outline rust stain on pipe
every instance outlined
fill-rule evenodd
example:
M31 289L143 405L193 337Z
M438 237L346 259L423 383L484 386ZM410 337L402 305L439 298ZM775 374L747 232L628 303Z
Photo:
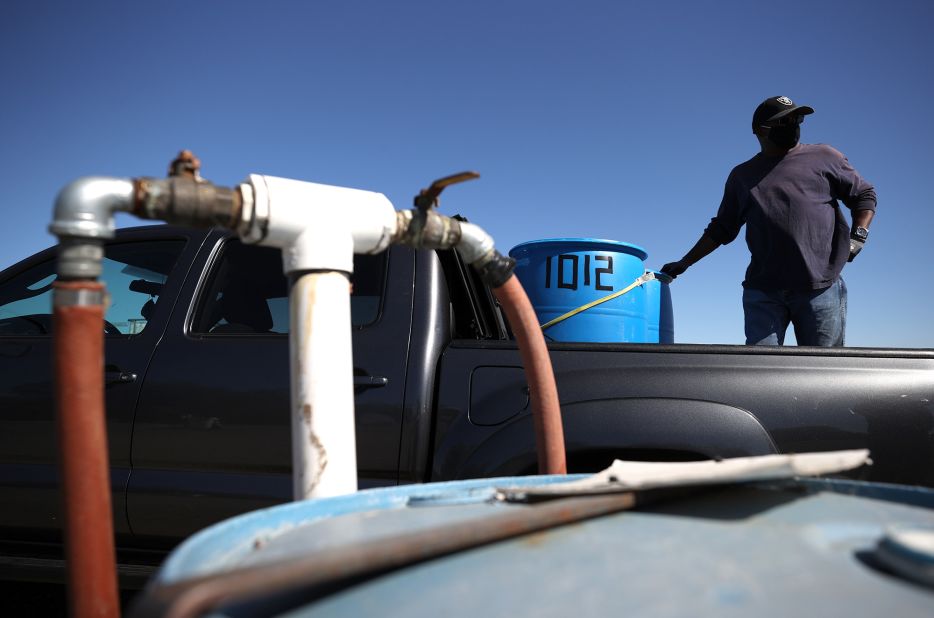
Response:
M328 457L326 448L318 436L312 431L312 419L313 413L311 404L305 403L302 407L301 411L303 419L308 431L309 441L311 447L316 454L316 471L313 477L306 480L305 489L308 496L316 487L328 465Z
M309 439L312 446L318 454L318 469L317 473L319 478L323 474L328 464L328 459L327 452L323 444L317 435L311 431Z
M315 451L317 455L317 470L315 475L311 482L307 492L310 495L313 491L322 477L328 465L328 458L326 449L318 436L313 431L309 431L309 440L312 447Z
M518 279L513 275L501 286L492 290L505 312L518 343L529 386L538 455L539 474L567 474L564 437L559 400L548 350L534 310Z
M71 615L75 617L119 617L119 604L117 592L108 453L105 422L103 373L104 357L104 306L100 304L73 304L54 307L53 319L55 383L65 521L65 535ZM103 295L104 285L96 282L59 282L54 283L55 290L70 293L88 292Z

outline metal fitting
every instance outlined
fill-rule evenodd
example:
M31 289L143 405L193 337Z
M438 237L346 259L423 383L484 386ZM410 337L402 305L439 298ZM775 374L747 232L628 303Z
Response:
M460 222L461 233L461 237L457 245L457 250L466 262L472 264L476 262L491 252L495 250L493 238L477 225L465 222Z
M53 220L48 229L59 238L59 254L58 275L62 280L81 279L96 279L102 274L103 241L113 237L115 232L114 213L120 211L130 212L144 219L164 220L171 223L196 227L222 226L235 229L239 224L241 204L240 193L229 188L219 187L189 174L165 179L140 178L136 180L102 177L89 177L78 179L63 188L56 199Z
M397 211L396 233L393 237L392 242L420 249L446 249L455 248L465 261L476 269L486 283L494 288L500 287L512 276L516 261L499 253L495 248L493 239L479 226L441 215L435 212L422 209Z
M57 252L58 259L57 266L57 273L60 280L96 280L102 275L102 261L104 256L103 239L95 238L89 238L67 237L63 236L59 240Z
M461 240L461 222L434 212L420 209L414 209L396 212L397 219L396 232L393 238L393 242L419 249L446 249L455 247Z
M239 226L241 211L241 199L238 191L186 176L175 176L166 179L140 178L135 181L134 192L133 214L144 219L162 220L174 224L193 227L209 227L218 226L235 229Z
M516 262L513 258L503 255L498 251L494 249L472 264L480 275L482 280L493 289L503 286L513 275Z
M129 210L133 195L133 183L128 179L101 177L85 177L72 182L61 190L55 202L53 221L48 229L58 237L99 238L113 238L115 229L113 215L114 211Z
M86 177L74 181L62 189L55 202L53 221L49 227L50 232L59 237L59 255L58 272L60 279L97 279L102 273L103 240L114 237L115 224L113 216L115 211L129 211L132 205L133 193L133 182L128 179L101 177Z

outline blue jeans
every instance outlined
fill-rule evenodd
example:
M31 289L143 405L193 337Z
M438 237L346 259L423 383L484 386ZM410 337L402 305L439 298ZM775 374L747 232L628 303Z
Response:
M768 291L746 288L743 293L746 345L782 345L789 322L793 324L798 345L832 347L844 346L847 300L846 286L841 276L828 288L809 291L777 290Z

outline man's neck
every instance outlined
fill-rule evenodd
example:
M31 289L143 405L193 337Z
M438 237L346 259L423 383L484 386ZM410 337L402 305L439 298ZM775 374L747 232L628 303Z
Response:
M792 150L796 148L799 144L797 144L790 148L782 148L770 143L763 143L761 146L761 154L772 157L780 157L785 155Z

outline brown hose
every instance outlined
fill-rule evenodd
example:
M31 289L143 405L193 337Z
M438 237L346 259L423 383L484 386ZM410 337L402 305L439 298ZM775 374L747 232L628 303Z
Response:
M514 274L502 286L493 289L493 293L502 306L518 343L529 387L538 456L539 474L567 474L563 428L557 390L549 354L536 314L523 288Z
M64 502L66 551L71 617L119 617L119 605L117 592L108 454L104 411L103 374L104 357L103 342L104 305L87 303L87 298L103 298L104 286L96 282L55 282L56 300L53 319L54 351L54 368L61 462L62 489Z

